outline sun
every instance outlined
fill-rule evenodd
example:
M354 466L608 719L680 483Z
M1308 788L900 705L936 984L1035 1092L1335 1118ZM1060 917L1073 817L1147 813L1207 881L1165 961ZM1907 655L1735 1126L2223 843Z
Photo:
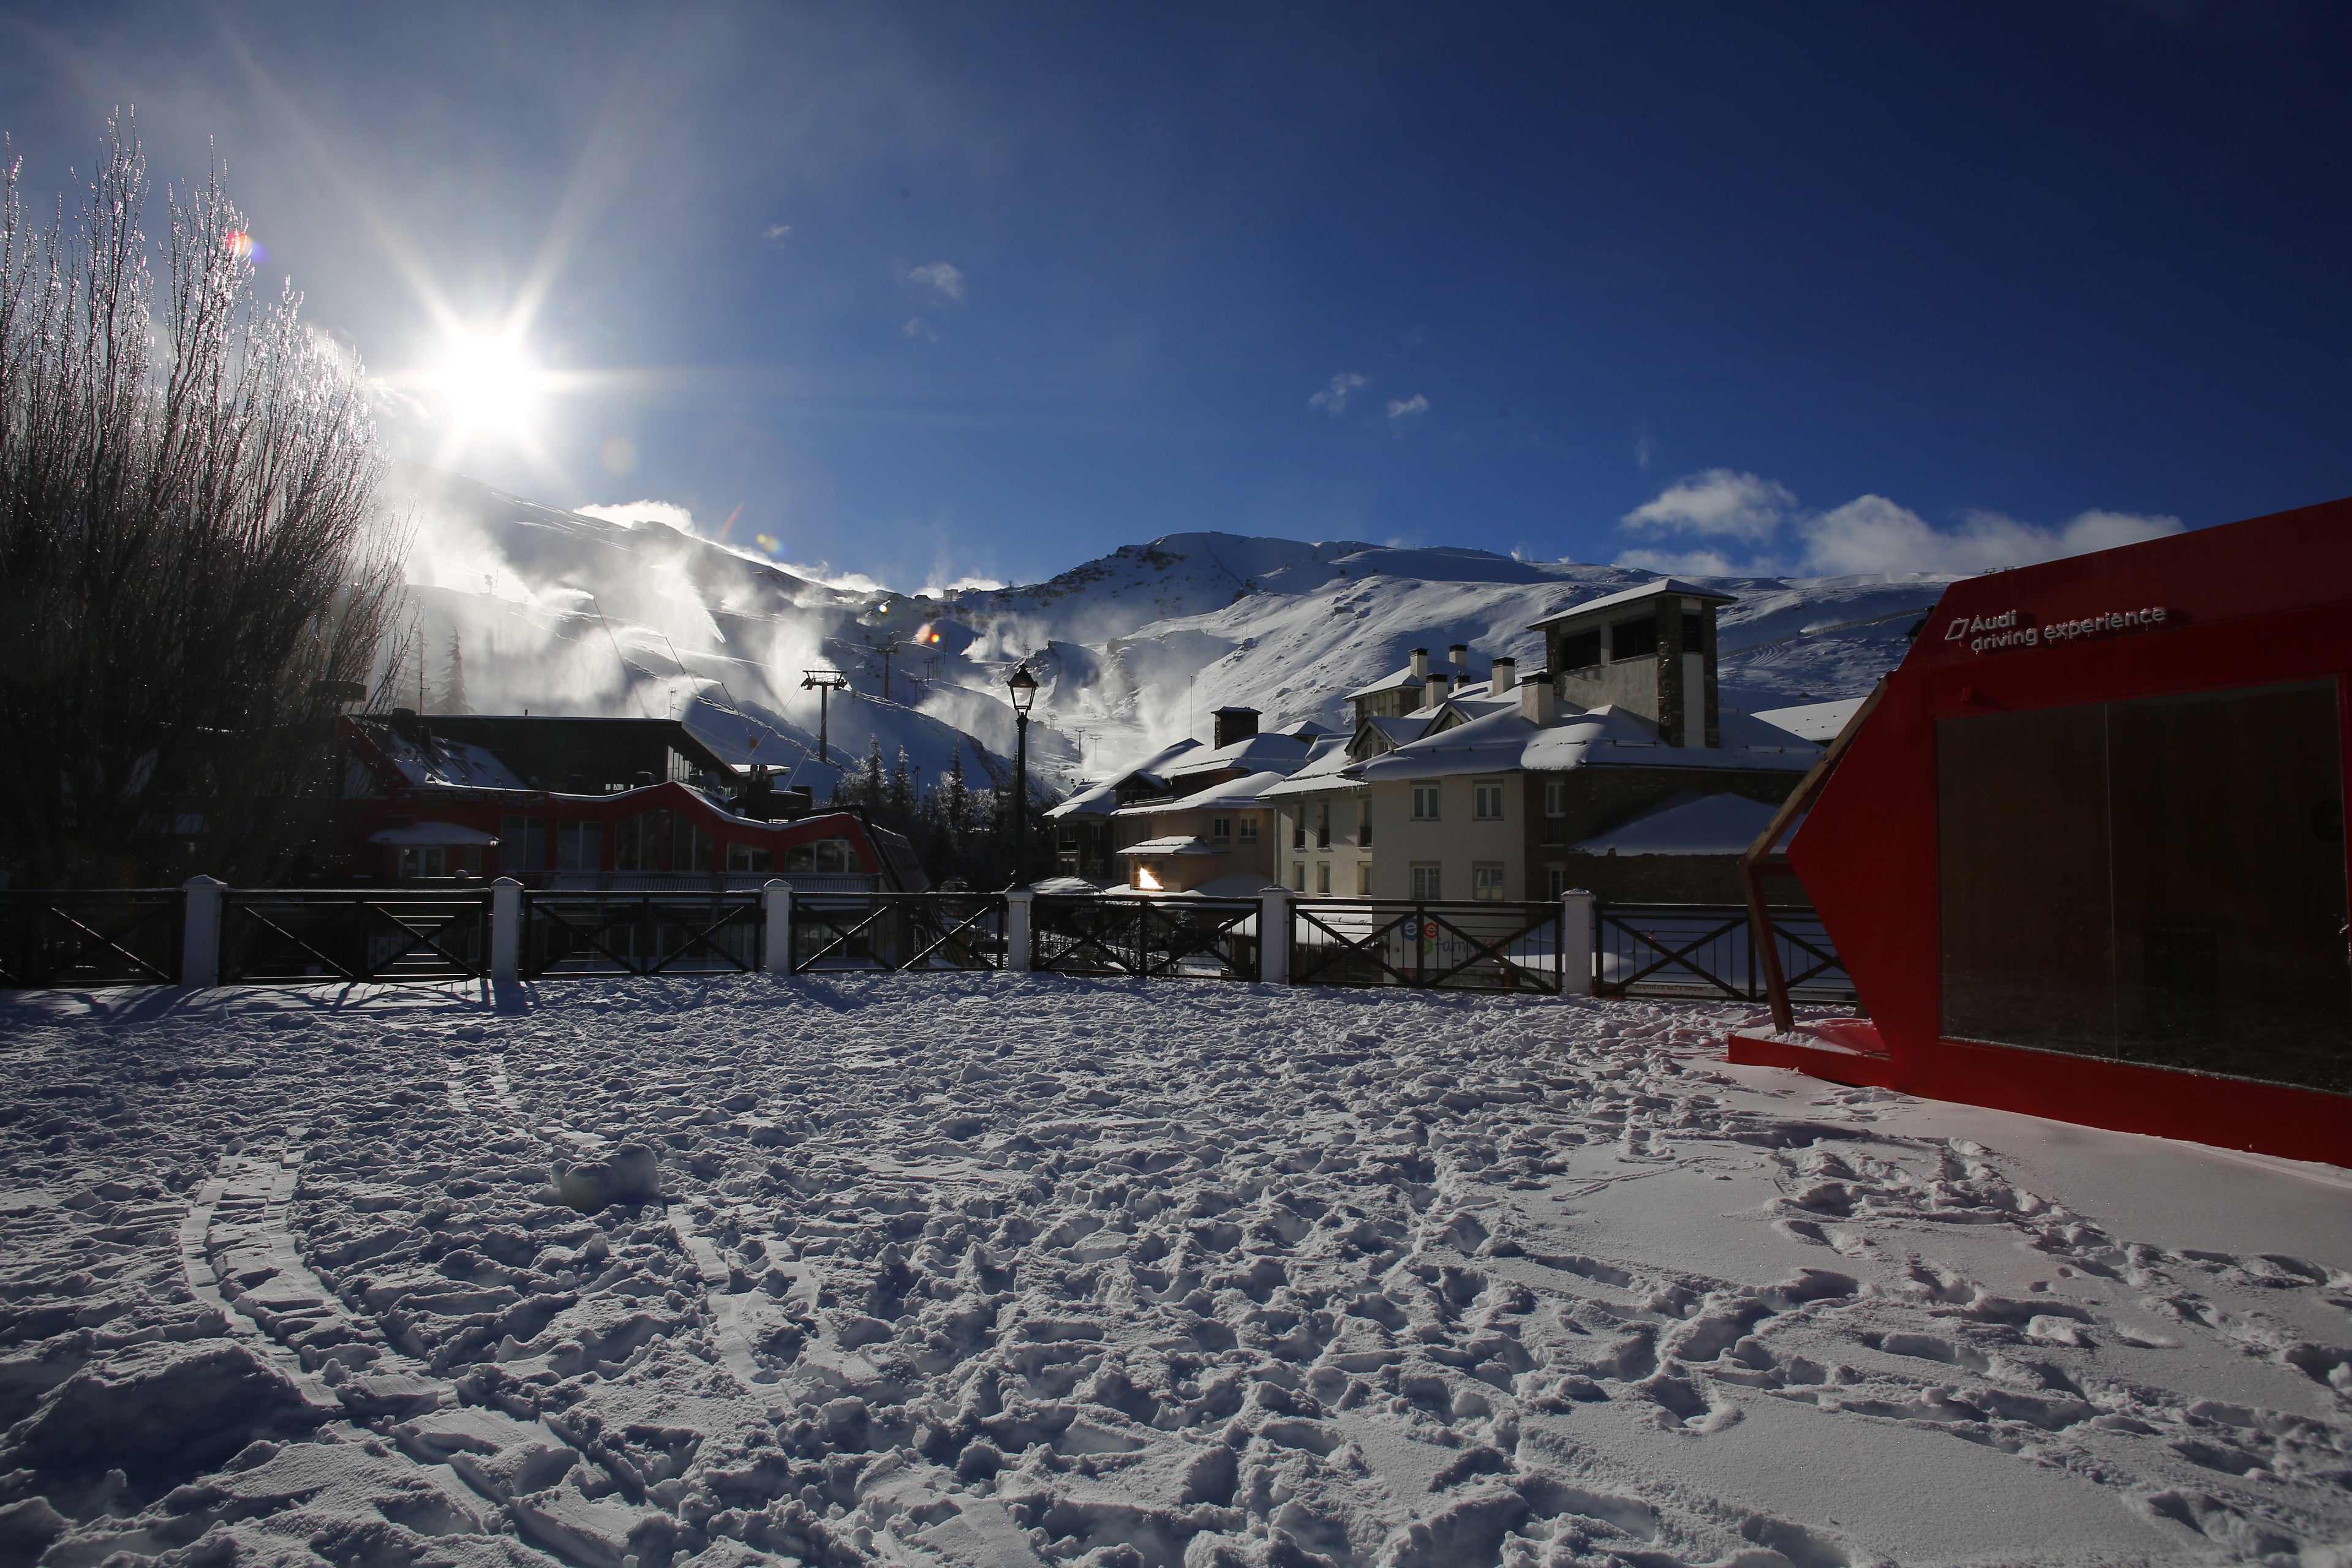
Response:
M542 374L513 335L463 332L450 336L433 381L447 405L452 423L460 434L526 436L533 426L543 384Z

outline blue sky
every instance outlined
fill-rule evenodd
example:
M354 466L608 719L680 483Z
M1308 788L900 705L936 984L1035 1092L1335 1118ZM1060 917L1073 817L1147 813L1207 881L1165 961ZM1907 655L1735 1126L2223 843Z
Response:
M386 431L418 455L557 504L665 501L709 531L908 587L973 574L1030 581L1122 543L1189 528L1450 544L1691 568L1971 568L2352 492L2352 303L2344 282L2352 237L2352 12L2312 0L2039 0L2019 5L1198 5L347 6L14 5L0 13L0 115L39 200L87 168L107 110L132 104L159 177L201 171L209 137L278 274L395 387ZM506 324L528 303L523 352L557 375L528 441L482 432L457 447L435 384L446 321Z

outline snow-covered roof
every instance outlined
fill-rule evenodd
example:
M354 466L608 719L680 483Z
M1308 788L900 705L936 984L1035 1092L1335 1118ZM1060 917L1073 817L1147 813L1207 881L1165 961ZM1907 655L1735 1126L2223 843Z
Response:
M1685 795L1650 812L1571 847L1578 852L1625 856L1661 855L1737 855L1746 850L1766 828L1778 807L1732 794Z
M408 784L527 790L530 786L492 752L478 746L431 735L422 742L401 733L392 722L373 720L354 720L362 733L398 771Z
M1165 779L1171 785L1181 784L1188 776L1211 772L1241 768L1252 773L1269 771L1288 774L1304 762L1310 749L1309 742L1291 735L1262 732L1220 747L1187 755L1181 765L1167 770Z
M1515 707L1489 714L1356 764L1354 772L1368 781L1440 777L1463 773L1515 771L1559 772L1593 764L1804 771L1817 759L1819 748L1750 716L1727 713L1721 718L1722 747L1668 746L1650 720L1611 704L1580 713L1563 715L1549 725L1538 725L1523 717Z
M1117 790L1129 780L1140 779L1149 788L1167 788L1166 767L1174 760L1199 750L1202 742L1188 737L1164 748L1114 778L1089 787L1044 813L1049 818L1075 816L1110 815L1118 809Z
M1358 781L1342 773L1354 764L1345 736L1330 735L1319 739L1307 763L1292 774L1260 792L1260 802L1360 786Z
M387 827L371 835L367 841L373 845L406 847L491 847L500 843L497 837L478 828L443 822L419 822L404 826Z
M1240 809L1257 805L1264 792L1291 775L1284 771L1262 771L1244 777L1211 785L1186 796L1139 804L1122 808L1113 815L1136 816L1202 809Z
M1118 855L1146 857L1199 855L1212 855L1220 853L1197 836L1172 836L1146 841L1116 851Z
M1836 738L1866 698L1857 698L1762 710L1752 716L1798 735L1802 739L1825 743Z
M1467 665L1455 665L1449 660L1433 658L1429 660L1425 676L1415 674L1410 663L1372 683L1344 694L1342 700L1352 700L1391 690L1408 684L1419 684L1440 678L1470 679L1473 673Z
M1402 745L1422 738L1439 711L1435 709L1426 709L1404 715L1373 717L1365 721L1365 726L1376 731L1392 745Z
M1594 613L1626 607L1638 601L1663 595L1696 598L1718 604L1738 603L1738 596L1671 577L1584 602L1532 624L1530 629L1538 629Z

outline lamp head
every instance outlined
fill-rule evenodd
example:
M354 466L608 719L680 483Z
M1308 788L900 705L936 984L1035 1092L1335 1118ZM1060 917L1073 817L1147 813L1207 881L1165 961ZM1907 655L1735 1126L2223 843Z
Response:
M1007 682L1012 703L1017 713L1027 715L1034 702L1039 683L1024 666L1016 668Z

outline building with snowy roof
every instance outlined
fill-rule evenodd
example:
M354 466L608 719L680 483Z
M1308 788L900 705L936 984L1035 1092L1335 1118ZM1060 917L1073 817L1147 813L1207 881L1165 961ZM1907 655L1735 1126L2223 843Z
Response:
M347 763L336 842L337 874L348 882L413 882L509 876L539 888L665 890L758 887L778 876L803 889L921 890L929 882L907 839L847 811L815 812L803 791L765 791L763 773L731 796L714 787L730 770L676 721L417 716L404 710L383 719L346 717L340 726ZM522 746L529 766L452 731ZM573 788L548 787L548 773Z
M1120 808L1142 800L1164 798L1171 793L1168 770L1180 760L1202 749L1200 741L1188 737L1164 748L1117 775L1078 792L1044 813L1055 825L1055 870L1062 878L1079 879L1097 886L1125 879L1125 867L1114 858L1113 817Z
M1607 705L1646 718L1657 727L1659 743L1673 747L1713 748L1721 745L1717 696L1716 610L1737 597L1678 579L1664 579L1585 602L1531 626L1546 636L1547 660L1560 702L1585 709Z
M1249 896L1275 883L1274 808L1261 798L1265 791L1288 776L1281 772L1266 771L1213 784L1191 795L1124 807L1116 815L1136 840L1116 851L1129 869L1128 889L1143 893L1196 893L1204 896Z
M1738 795L1770 806L1785 799L1819 755L1820 747L1747 715L1719 714L1715 746L1670 743L1655 720L1612 704L1580 711L1561 711L1549 680L1523 685L1519 703L1473 717L1442 718L1423 737L1355 764L1378 848L1370 882L1374 898L1519 900L1554 897L1570 886L1571 848L1688 792ZM1619 897L1662 898L1668 889L1643 890L1629 883Z
M1703 793L1695 789L1683 792L1656 807L1569 846L1561 863L1566 884L1591 891L1605 902L1735 904L1745 899L1738 861L1768 826L1778 807L1766 800L1734 793Z

